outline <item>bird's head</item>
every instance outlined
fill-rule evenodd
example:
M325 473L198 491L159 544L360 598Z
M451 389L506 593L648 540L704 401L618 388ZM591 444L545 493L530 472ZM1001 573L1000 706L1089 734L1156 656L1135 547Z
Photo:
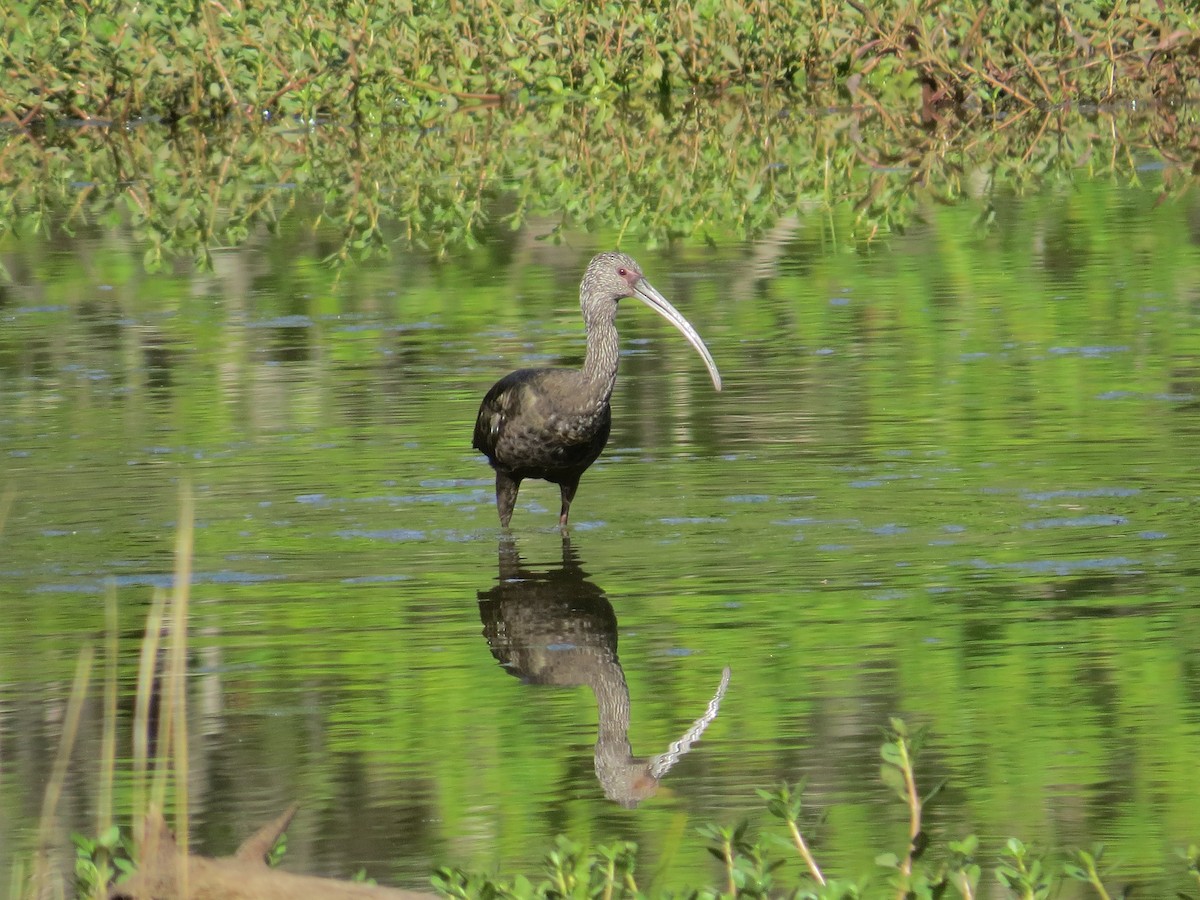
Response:
M581 287L581 304L586 319L590 314L615 315L616 304L620 299L639 295L638 287L645 279L640 267L634 259L626 254L614 252L605 252L594 257L587 268Z
M608 252L595 256L590 262L581 285L581 309L590 334L593 326L611 326L615 320L618 301L628 297L641 300L669 321L677 328L701 355L717 390L721 390L721 379L714 361L696 330L643 275L640 267L628 254Z

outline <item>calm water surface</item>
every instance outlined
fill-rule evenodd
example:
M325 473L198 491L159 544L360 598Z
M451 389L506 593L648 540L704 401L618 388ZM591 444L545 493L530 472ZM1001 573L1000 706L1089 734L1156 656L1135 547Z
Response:
M1200 630L1196 448L1200 445L1200 205L1156 204L1153 188L1082 182L1058 196L999 197L997 225L982 231L973 205L928 209L924 225L857 253L836 250L811 226L758 245L685 246L653 253L625 240L651 279L698 327L722 370L727 390L714 393L697 356L668 325L632 301L620 310L623 356L609 449L581 482L568 544L556 530L557 488L526 482L507 538L497 528L490 469L469 445L478 400L497 377L521 365L582 361L577 282L590 255L616 238L577 234L559 248L507 233L438 263L406 253L334 278L302 236L288 234L217 255L214 274L143 275L140 247L119 232L0 244L15 283L0 291L0 486L12 499L0 540L0 872L30 848L79 648L103 635L105 585L115 584L121 619L122 746L127 747L138 641L154 588L168 586L181 480L194 485L197 519L190 691L192 812L198 848L220 854L293 800L303 805L288 842L291 867L420 887L436 863L531 873L558 831L589 841L636 840L674 886L709 878L713 870L694 827L759 813L754 788L807 777L812 841L827 869L857 876L881 850L903 848L907 815L878 780L879 731L894 714L932 729L917 775L950 782L929 823L940 840L977 832L990 854L1011 834L1050 850L1102 840L1120 849L1122 877L1155 891L1176 884L1171 849L1200 837ZM63 803L63 833L94 829L101 709L90 702ZM627 763L662 753L703 713L728 665L733 676L716 721L652 792Z

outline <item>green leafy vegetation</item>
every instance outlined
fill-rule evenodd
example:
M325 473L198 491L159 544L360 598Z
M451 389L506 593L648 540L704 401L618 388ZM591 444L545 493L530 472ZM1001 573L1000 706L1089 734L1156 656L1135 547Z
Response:
M811 118L784 95L689 101L669 110L652 101L552 103L445 117L435 128L263 129L232 123L211 129L61 129L43 136L15 134L0 150L0 235L126 233L142 245L141 265L156 273L182 262L211 270L214 255L259 242L291 221L308 226L296 239L319 249L326 262L366 261L409 246L441 255L511 241L521 232L551 242L576 229L610 232L615 242L656 248L682 238L707 241L774 239L802 228L820 229L824 241L844 250L864 247L927 221L932 206L977 200L977 228L995 228L998 207L1007 195L1068 188L1076 179L1106 177L1137 185L1150 165L1163 200L1183 195L1196 184L1192 162L1200 112L1194 105L1082 115L1030 109L999 119L980 112L959 112L927 123L885 108L836 111Z
M427 121L460 104L572 94L594 95L775 85L798 89L806 102L927 105L945 102L1056 104L1064 101L1194 97L1198 68L1196 9L1186 0L1049 4L890 0L874 3L745 4L728 0L676 0L656 4L570 3L563 0L490 0L474 3L347 0L336 4L286 2L272 4L111 0L61 5L15 0L6 13L0 108L11 122L93 119L280 116L370 123Z
M213 254L242 246L296 214L312 224L327 261L369 260L400 244L444 253L530 226L550 241L575 228L614 231L619 239L657 247L681 237L759 239L794 221L820 223L841 246L859 246L922 222L925 205L990 194L998 183L1022 191L1067 183L1076 171L1135 179L1146 164L1162 166L1164 195L1175 196L1194 184L1198 110L1177 98L1196 96L1200 59L1195 12L1185 0L1145 4L804 3L784 7L713 0L642 5L495 0L478 4L349 1L329 6L111 1L56 6L17 0L6 13L0 110L14 126L0 152L0 234L122 227L143 243L143 266L159 272L183 259L211 269ZM788 90L707 90L782 83Z
M133 849L127 833L123 833L118 825L114 824L93 839L77 833L71 836L76 848L75 873L78 896L82 898L98 898L106 896L108 886L116 879L128 875L133 869Z

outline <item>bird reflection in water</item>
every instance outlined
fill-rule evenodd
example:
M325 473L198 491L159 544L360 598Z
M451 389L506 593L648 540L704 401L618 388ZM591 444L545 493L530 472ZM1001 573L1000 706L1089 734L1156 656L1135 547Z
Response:
M615 613L604 592L587 578L566 534L562 541L562 568L541 573L523 568L514 537L505 534L499 542L499 577L496 586L478 594L483 633L496 660L511 674L531 684L571 686L586 685L593 691L598 706L598 734L595 746L595 772L607 798L631 809L655 793L661 780L698 739L715 718L731 677L729 667L724 668L718 689L703 714L666 752L647 758L634 757L628 736L630 721L630 693L617 653L617 623Z

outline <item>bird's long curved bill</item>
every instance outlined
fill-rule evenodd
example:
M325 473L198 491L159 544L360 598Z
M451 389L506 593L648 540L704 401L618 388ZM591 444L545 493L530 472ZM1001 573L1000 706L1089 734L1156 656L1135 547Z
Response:
M712 356L698 333L682 314L643 277L634 287L635 296L660 314L675 326L702 357L704 361L716 390L720 391L722 387L721 377Z

